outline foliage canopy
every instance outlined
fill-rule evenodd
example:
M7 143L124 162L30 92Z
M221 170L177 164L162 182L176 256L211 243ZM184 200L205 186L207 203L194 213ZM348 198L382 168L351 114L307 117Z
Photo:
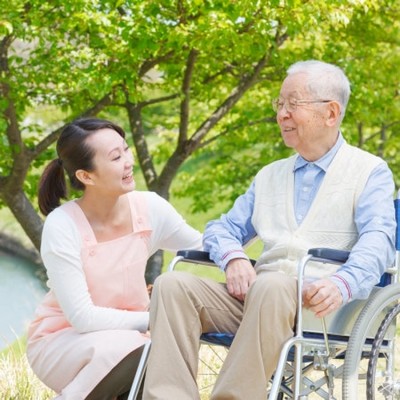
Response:
M193 197L193 210L204 210L219 201L229 204L247 187L257 170L266 163L290 153L282 144L270 103L277 93L288 66L297 60L313 58L335 63L345 70L352 84L352 95L343 130L348 141L384 157L393 169L398 185L400 181L399 159L400 85L396 66L400 64L400 3L396 0L273 0L269 1L175 0L72 0L68 1L14 0L12 7L4 0L0 1L0 205L9 207L34 244L39 247L42 221L37 212L35 196L39 174L44 163L55 156L54 144L62 127L77 116L99 115L115 120L130 132L137 159L147 187L168 199L172 187L177 195ZM179 173L180 186L171 186Z

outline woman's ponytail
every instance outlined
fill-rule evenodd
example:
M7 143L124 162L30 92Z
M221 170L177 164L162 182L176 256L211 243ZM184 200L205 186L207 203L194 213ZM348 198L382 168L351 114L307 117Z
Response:
M66 198L67 194L66 179L65 181L64 169L62 165L62 161L59 159L55 159L48 164L43 173L39 182L38 201L40 211L46 216L52 211L60 205L60 200Z

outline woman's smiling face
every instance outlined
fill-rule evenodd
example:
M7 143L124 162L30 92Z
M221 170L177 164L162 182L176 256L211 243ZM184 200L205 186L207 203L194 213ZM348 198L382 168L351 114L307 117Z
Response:
M131 191L135 188L135 182L133 176L133 168L134 162L132 153L124 138L119 135L116 131L106 128L98 131L89 137L87 140L88 145L93 148L95 154L93 160L94 166L94 170L89 173L93 183L98 189L108 191L116 192L117 195Z

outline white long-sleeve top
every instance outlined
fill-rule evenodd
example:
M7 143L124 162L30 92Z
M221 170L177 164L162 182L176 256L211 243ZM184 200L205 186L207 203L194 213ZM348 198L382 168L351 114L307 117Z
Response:
M45 222L42 236L41 255L48 274L48 286L55 295L58 303L63 312L65 317L79 333L107 329L136 329L143 332L148 329L148 312L142 311L130 311L98 306L94 305L88 290L88 287L81 260L82 236L73 220L61 207L49 214ZM150 241L150 255L160 249L175 251L181 249L201 249L201 234L186 223L180 214L164 199L152 192L141 192L147 204L151 230Z

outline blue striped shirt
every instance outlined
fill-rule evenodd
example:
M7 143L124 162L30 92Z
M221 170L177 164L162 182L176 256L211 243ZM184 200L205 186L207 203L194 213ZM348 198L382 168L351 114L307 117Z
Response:
M358 241L353 248L347 262L339 268L335 275L329 277L340 289L344 304L352 299L367 298L373 286L379 282L381 276L386 269L393 264L395 251L395 229L396 225L393 201L394 186L392 174L386 163L382 163L373 170L363 191L360 196L355 215L355 221L359 235ZM238 197L230 211L222 215L220 219L211 221L207 225L203 236L204 250L210 252L210 257L224 270L231 259L238 258L248 258L242 247L258 235L251 222L254 207L255 185L254 180L246 193ZM293 172L295 176L294 201L294 207L297 223L301 224L309 209L324 178L326 171L344 140L340 133L336 144L325 155L315 162L308 162L299 155L296 160Z

